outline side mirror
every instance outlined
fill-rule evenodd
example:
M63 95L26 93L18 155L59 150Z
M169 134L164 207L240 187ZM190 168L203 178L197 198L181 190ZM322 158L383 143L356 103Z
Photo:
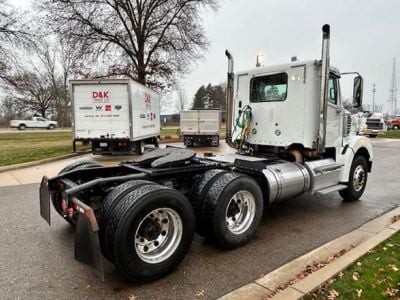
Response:
M363 78L360 76L358 76L354 78L353 95L353 107L359 107L362 105L363 87Z

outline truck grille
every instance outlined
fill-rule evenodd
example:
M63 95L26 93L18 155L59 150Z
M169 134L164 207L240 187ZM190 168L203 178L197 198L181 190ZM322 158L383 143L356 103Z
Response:
M368 121L367 119L366 125L367 123L367 128L370 129L383 129L383 124L379 119L377 120L373 119L369 119Z

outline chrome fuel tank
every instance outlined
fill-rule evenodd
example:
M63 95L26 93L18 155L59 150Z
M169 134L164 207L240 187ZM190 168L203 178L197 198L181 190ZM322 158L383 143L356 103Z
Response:
M262 171L265 176L267 180L268 185L269 203L276 202L283 200L287 198L297 196L305 192L309 189L311 181L310 179L310 175L306 168L302 165L298 163L290 162L286 162L270 165L269 165Z

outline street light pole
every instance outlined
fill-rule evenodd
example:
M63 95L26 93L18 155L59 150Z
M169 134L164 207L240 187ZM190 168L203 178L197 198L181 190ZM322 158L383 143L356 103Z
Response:
M372 108L372 112L374 112L375 108L375 98L376 88L376 84L373 84L373 91L372 89L373 95L373 101Z

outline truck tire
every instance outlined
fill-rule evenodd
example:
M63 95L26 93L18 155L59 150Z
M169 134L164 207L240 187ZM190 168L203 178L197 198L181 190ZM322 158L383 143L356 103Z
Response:
M151 281L166 275L174 270L183 259L189 250L194 235L195 223L193 209L186 197L176 190L158 185L145 185L133 191L121 199L113 211L107 227L107 242L106 247L112 251L111 255L118 270L128 279L132 281Z
M72 163L68 165L62 169L58 172L58 175L61 175L70 171L71 171L76 168L83 165L90 164L96 164L92 161L88 160L79 160L77 161Z
M347 188L343 190L339 191L339 193L343 200L349 202L358 200L362 195L365 189L367 181L368 176L367 167L367 162L364 156L357 155L353 160L350 170L349 181L347 184Z
M196 220L196 230L198 234L204 235L204 230L203 209L204 201L207 193L211 185L220 177L229 171L218 169L213 169L206 172L198 177L195 181L192 187L190 201L194 209Z
M252 237L261 220L263 212L263 199L262 192L257 182L249 176L232 172L224 174L214 182L207 193L204 203L203 213L203 217L205 229L205 237L215 242L224 249L233 249L241 246L247 243Z
M26 129L26 125L25 124L21 124L18 126L18 130L25 130Z
M217 136L217 141L212 145L215 147L219 147L219 136Z
M394 125L393 128L393 130L398 130L399 128L399 126L398 125Z
M370 139L371 138L374 138L378 136L378 134L369 134Z
M136 154L138 155L142 155L144 152L145 145L144 141L137 141L135 146Z
M160 138L159 137L155 137L154 139L153 137L153 143L155 147L155 148L159 148L160 140Z
M53 193L51 196L51 201L55 210L56 210L58 214L64 218L67 222L74 226L77 224L77 219L73 217L64 217L63 212L61 205L61 194L62 193L58 192L57 193ZM63 168L58 174L58 175L62 175L64 173L74 170L84 169L97 167L101 167L102 166L91 161L86 161L82 160L71 164Z
M105 234L107 225L111 214L115 207L124 196L138 188L139 188L145 185L153 185L157 183L145 180L132 180L127 182L126 182L117 186L105 197L99 210L99 215L101 219L100 224L99 238L101 250L103 254L107 259L111 261L111 259L107 254L105 244L106 243L105 238Z

